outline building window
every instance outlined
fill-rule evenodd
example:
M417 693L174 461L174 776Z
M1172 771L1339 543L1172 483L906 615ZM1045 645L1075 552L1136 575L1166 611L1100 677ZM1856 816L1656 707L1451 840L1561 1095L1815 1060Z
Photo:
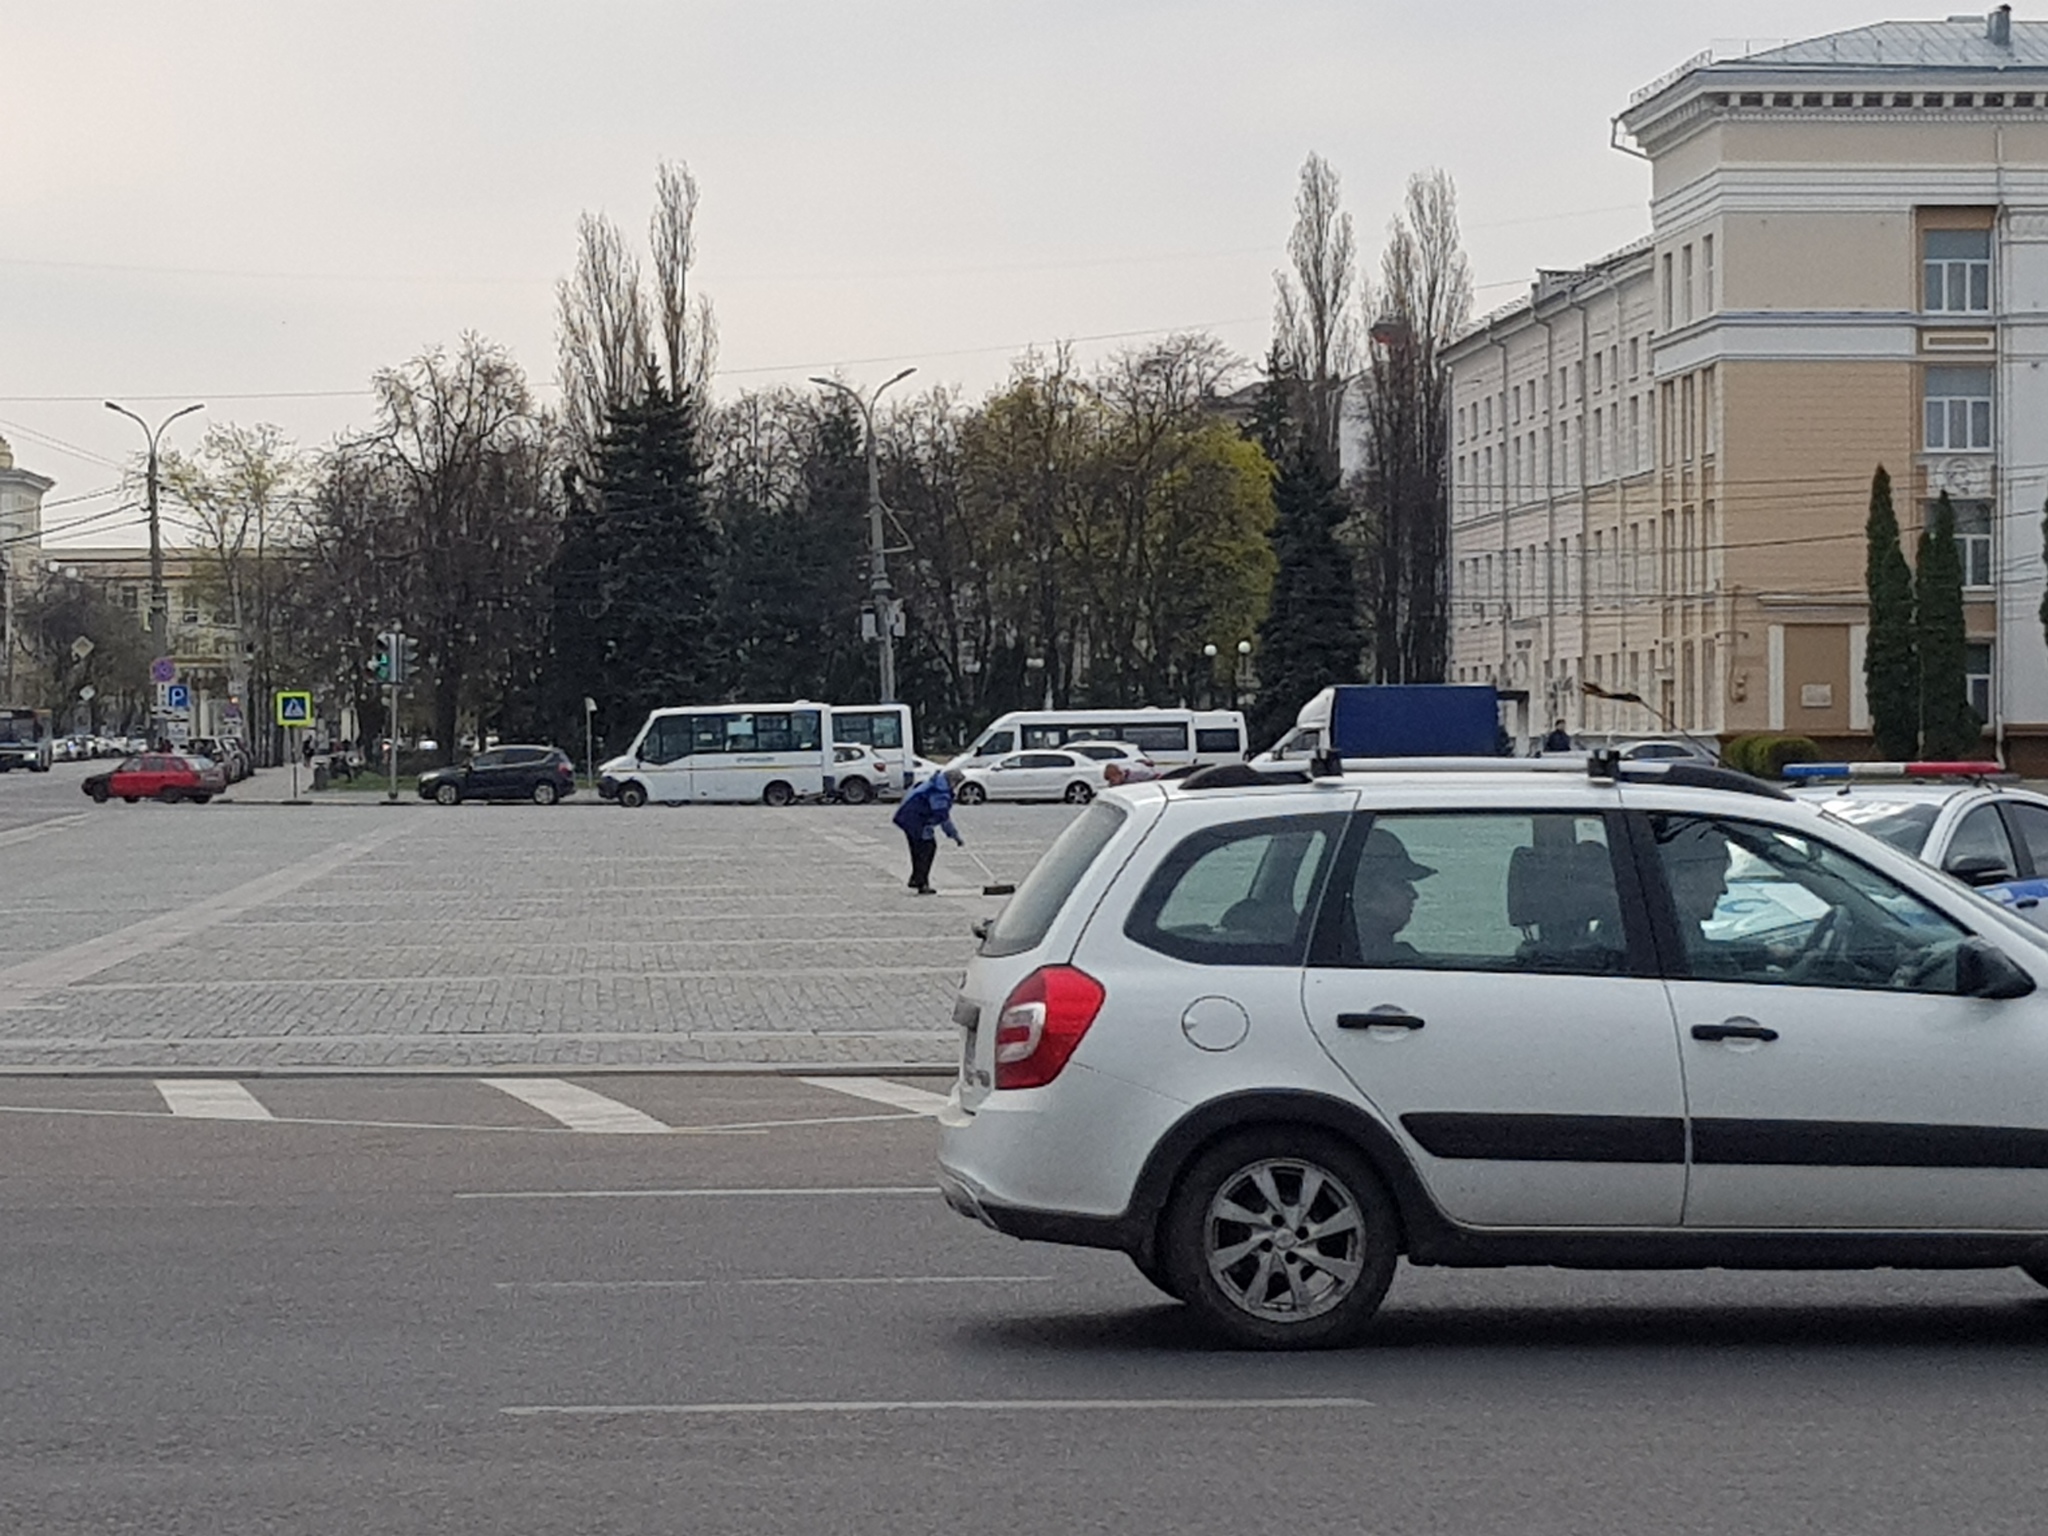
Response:
M132 613L138 610L138 590L133 587L123 587L121 591L121 604L124 610Z
M1694 248L1688 243L1681 252L1681 314L1684 322L1689 323L1694 319Z
M1641 351L1640 338L1632 338L1629 342L1629 377L1632 381L1640 376L1640 363Z
M1715 284L1715 241L1713 235L1705 235L1701 242L1702 285L1701 304L1703 312L1712 313L1716 307Z
M1925 369L1924 400L1925 446L1929 451L1963 451L1989 449L1992 445L1992 370L1989 366L1937 367Z
M1965 680L1970 705L1982 721L1990 721L1992 717L1992 645L1988 642L1967 644L1965 648Z
M1663 255L1661 263L1662 279L1662 328L1667 331L1673 328L1674 297L1673 256L1668 252Z
M1991 502L1984 500L1953 500L1952 505L1964 585L1968 587L1985 588L1993 585L1993 539ZM1937 503L1929 501L1925 506L1926 522L1931 523Z
M1597 351L1592 355L1592 389L1596 395L1603 390L1603 373L1604 353Z
M1923 234L1923 301L1926 311L1949 313L1987 313L1991 308L1990 285L1990 230L1929 230Z

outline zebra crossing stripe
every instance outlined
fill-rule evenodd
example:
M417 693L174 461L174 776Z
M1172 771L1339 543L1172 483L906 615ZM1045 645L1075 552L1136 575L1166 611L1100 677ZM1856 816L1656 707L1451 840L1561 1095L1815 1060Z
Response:
M807 1085L831 1090L919 1114L936 1115L947 1105L947 1096L877 1077L806 1077L799 1080Z
M224 1120L265 1121L275 1118L241 1082L224 1079L154 1079L154 1086L172 1114L178 1116Z
M645 1134L666 1133L672 1128L645 1113L594 1091L557 1078L479 1078L484 1085L498 1090L555 1119L568 1129L603 1134Z

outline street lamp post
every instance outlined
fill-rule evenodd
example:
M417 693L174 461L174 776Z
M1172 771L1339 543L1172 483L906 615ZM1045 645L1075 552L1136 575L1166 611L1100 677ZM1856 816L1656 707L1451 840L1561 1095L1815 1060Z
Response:
M866 397L839 380L813 376L811 383L838 391L852 400L862 415L866 436L870 554L870 595L879 645L880 702L896 702L895 631L898 605L892 594L886 563L884 512L879 486L879 463L873 409L884 391L917 371L908 367L879 385Z
M1233 711L1238 710L1240 697L1243 690L1250 657L1253 648L1250 639L1241 639L1236 646L1236 657L1233 664L1230 694L1231 702L1230 706Z
M111 401L104 401L106 408L135 421L144 431L148 449L146 480L147 513L150 547L150 605L149 618L153 657L169 655L168 600L164 581L159 512L159 440L172 421L204 408L203 403L195 403L170 414L153 431L141 416Z

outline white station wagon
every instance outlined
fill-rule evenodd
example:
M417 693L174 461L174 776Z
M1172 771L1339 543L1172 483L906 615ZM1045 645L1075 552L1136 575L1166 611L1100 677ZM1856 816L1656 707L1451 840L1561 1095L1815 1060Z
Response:
M1231 1340L1255 1346L1333 1345L1362 1336L1404 1255L1414 1265L1801 1268L2018 1266L2048 1282L2048 945L2027 923L1899 851L1755 780L1698 764L1621 762L1410 763L1264 778L1240 764L1103 794L1066 829L986 932L955 1007L963 1046L957 1086L941 1119L940 1185L954 1209L1016 1237L1117 1249Z

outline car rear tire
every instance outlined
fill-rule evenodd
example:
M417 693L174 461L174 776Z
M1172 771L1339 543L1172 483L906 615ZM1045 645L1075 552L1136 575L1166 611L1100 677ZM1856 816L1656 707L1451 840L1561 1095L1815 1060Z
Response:
M1200 1154L1181 1178L1162 1228L1161 1260L1173 1287L1215 1331L1240 1347L1268 1349L1344 1347L1361 1340L1390 1285L1398 1255L1398 1224L1391 1199L1364 1157L1340 1139L1308 1128L1272 1126L1230 1136Z
M762 800L765 805L778 808L790 805L796 797L792 786L783 781L773 781L764 788Z
M444 806L455 806L462 800L461 790L455 784L443 784L436 787L434 797L437 803Z
M559 793L555 785L549 782L543 781L535 785L532 791L532 799L537 805L546 806L556 803L559 797Z
M616 797L618 804L626 808L638 808L646 805L648 797L645 789L640 784L629 784L620 787Z
M1080 805L1089 803L1094 798L1094 789L1084 781L1076 781L1068 786L1063 797L1066 803Z
M875 792L873 784L863 776L856 775L843 780L839 786L840 796L844 803L852 805L864 805L875 799Z
M988 799L985 787L970 781L961 784L955 794L955 798L964 804L974 805L983 803Z

